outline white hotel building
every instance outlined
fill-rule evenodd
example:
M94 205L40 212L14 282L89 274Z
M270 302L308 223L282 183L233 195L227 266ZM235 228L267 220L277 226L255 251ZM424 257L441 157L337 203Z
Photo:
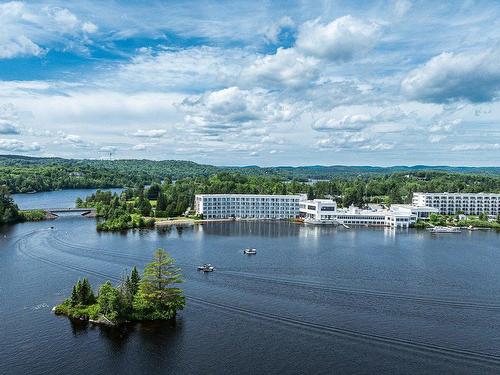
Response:
M453 215L460 211L467 215L478 215L486 211L490 215L496 215L500 213L500 194L490 193L426 193L418 192L413 194L413 198L412 202L414 206L420 207L425 206L429 206L438 209L441 214Z
M209 219L238 218L267 219L284 219L297 217L299 214L299 201L306 199L306 195L268 195L246 194L199 194L195 196L195 210L198 215L203 215L204 218Z

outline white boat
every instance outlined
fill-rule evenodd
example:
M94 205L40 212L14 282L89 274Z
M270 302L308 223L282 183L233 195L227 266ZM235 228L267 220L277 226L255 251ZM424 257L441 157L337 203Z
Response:
M461 232L460 228L454 227L435 226L429 230L432 233L459 233Z
M334 220L320 220L309 218L307 218L303 220L305 224L322 225L337 225L339 224L338 221Z
M199 265L197 269L200 271L207 272L212 272L216 269L210 264L204 264L200 266Z
M244 250L243 249L243 253L247 255L253 255L257 254L257 253L256 249L252 248L248 248Z

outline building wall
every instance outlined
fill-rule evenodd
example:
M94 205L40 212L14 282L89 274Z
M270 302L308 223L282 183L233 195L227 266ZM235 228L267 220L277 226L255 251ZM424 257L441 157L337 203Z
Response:
M497 215L500 211L500 194L488 193L413 193L413 205L418 206L427 206L437 208L441 214L452 215L460 211L467 215L478 215L484 212L486 212L491 215Z
M242 194L201 194L195 196L195 209L197 214L202 214L204 218L211 219L228 218L280 219L293 218L299 216L299 203L303 196L299 195L264 195Z

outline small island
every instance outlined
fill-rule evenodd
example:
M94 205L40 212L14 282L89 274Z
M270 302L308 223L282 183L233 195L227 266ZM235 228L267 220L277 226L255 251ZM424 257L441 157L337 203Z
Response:
M182 289L175 286L182 282L180 269L175 266L175 260L164 250L160 248L155 251L152 262L146 265L142 277L135 266L118 286L113 286L111 282L107 281L99 287L97 296L94 292L87 278L80 280L74 285L70 296L64 302L53 309L55 314L68 316L69 318L89 321L93 323L113 326L131 322L175 319L178 310L184 309L185 301Z

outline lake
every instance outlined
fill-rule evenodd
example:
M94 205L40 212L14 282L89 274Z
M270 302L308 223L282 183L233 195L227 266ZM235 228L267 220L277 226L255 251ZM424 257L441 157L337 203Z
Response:
M70 208L75 207L75 202L78 197L83 199L88 196L94 193L97 189L70 189L66 190L36 193L32 194L28 193L13 194L14 199L20 209L51 208ZM103 190L111 191L114 193L119 193L124 189L118 188L111 189L100 189Z
M51 222L27 223L0 228L0 374L98 374L121 373L228 374L381 373L500 373L500 234L492 230L433 235L425 231L380 228L339 228L323 226L307 226L283 222L234 222L119 233L97 233L94 219L66 216ZM77 279L87 275L94 287L107 280L115 282L135 265L142 269L157 247L163 247L176 259L184 274L187 303L175 324L139 324L119 329L101 328L86 324L76 324L51 312L53 306L62 302ZM72 191L51 192L52 202L45 202L48 193L30 195L29 205L42 207L46 204L67 207ZM218 269L210 274L198 273L196 265L211 262ZM257 247L258 255L248 257L242 253L244 247Z

